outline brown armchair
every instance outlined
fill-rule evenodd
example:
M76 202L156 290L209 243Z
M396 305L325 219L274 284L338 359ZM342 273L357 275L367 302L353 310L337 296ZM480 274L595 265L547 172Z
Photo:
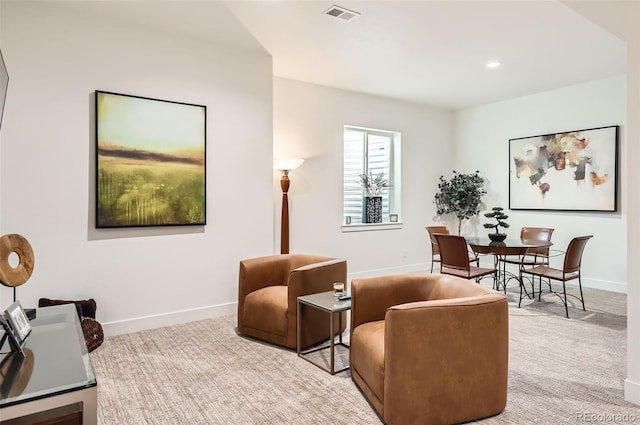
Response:
M350 353L350 370L353 379L387 425L428 424L447 424L464 422L491 416L502 412L506 405L508 369L508 303L504 294L455 276L424 274L408 274L364 279L353 279L351 287L352 299Z
M290 348L296 348L297 312L297 297L314 293L331 291L333 282L347 282L347 265L345 260L309 255L292 254L268 256L240 261L238 299L237 328L239 334L250 336ZM301 348L306 348L329 338L329 318L328 313L302 305L302 315ZM343 313L342 330L336 325L334 329L335 333L342 332L346 326L346 313Z

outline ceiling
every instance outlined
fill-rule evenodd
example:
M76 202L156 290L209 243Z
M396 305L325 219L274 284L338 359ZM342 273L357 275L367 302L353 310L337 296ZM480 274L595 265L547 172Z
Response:
M175 0L126 2L110 1L68 2L73 8L99 14L103 18L119 20L244 49L266 51L272 56L275 76L456 110L624 74L626 53L624 38L624 1L559 2L554 0L466 1L452 0L430 1L285 1L279 0L257 1L201 1ZM358 12L360 16L349 22L323 14L334 4ZM484 64L490 60L500 60L502 67L488 70Z

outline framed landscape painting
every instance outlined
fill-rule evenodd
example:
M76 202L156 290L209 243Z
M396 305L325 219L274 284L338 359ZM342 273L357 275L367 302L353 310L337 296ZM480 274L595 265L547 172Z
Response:
M206 225L206 106L99 91L95 91L96 133L96 228L190 225Z
M618 146L618 125L561 133L513 139L509 139L509 208L514 210L604 211L609 212L617 212Z

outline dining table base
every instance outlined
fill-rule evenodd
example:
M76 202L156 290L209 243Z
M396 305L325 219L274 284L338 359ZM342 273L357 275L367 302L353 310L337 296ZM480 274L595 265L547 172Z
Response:
M506 268L507 263L503 260L510 256L523 258L528 252L553 245L550 241L508 238L501 242L493 242L489 238L475 237L465 237L470 248L477 254L490 254L494 256L494 266L498 271L494 285L494 289L501 290L506 294L507 284L513 279L517 280L520 288L520 294L519 307L524 296L530 299L535 299L535 288L533 280L531 278L532 290L531 295L528 291L524 283L524 278L521 272L522 264L519 265L518 275Z

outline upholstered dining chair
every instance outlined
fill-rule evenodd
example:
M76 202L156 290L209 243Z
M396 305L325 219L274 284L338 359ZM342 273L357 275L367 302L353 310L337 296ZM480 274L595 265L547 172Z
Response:
M558 281L562 282L563 290L563 295L562 297L556 292L552 290L550 285L550 292L557 296L562 300L565 307L566 318L569 318L568 309L567 296L573 297L581 301L583 312L585 308L583 293L581 283L581 260L586 244L593 235L574 237L568 245L565 255L562 269L551 268L547 265L539 265L529 269L523 269L522 273ZM580 297L566 292L566 281L577 279L580 292ZM542 285L540 281L538 300L541 301ZM522 291L520 297L519 308L522 300Z
M347 283L347 260L312 255L286 254L247 259L240 262L238 295L237 328L238 333L290 348L297 348L297 297L309 294L332 291L334 282ZM300 310L303 316L301 334L301 348L307 348L338 334L346 329L346 312L342 312L342 321L335 321L334 335L329 335L329 315L325 312L302 305ZM342 322L341 329L336 322Z
M429 232L429 234L431 245L431 271L433 274L434 263L440 263L440 251L437 240L435 237L435 234L451 234L446 226L428 226L424 228ZM479 265L479 259L477 254L470 250L468 254L470 264L475 262L478 267Z
M439 274L417 273L352 280L351 289L352 299L351 308L350 369L352 379L387 425L426 424L451 424L471 421L498 414L505 408L507 397L509 350L509 319L507 296L470 280Z
M524 268L530 268L549 264L549 246L529 249L523 255L515 256L504 256L500 257L500 266L504 268L501 270L505 273L507 264L516 265L518 268L518 273L520 285L524 285L522 270ZM521 240L529 240L550 242L554 229L552 228L530 227L522 227L520 234ZM531 278L532 293L531 297L533 298L535 294L535 282Z
M472 266L469 260L467 242L463 236L440 234L434 234L440 250L441 273L462 277L468 279L475 279L478 283L481 278L489 275L493 275L495 288L497 268L487 268Z

